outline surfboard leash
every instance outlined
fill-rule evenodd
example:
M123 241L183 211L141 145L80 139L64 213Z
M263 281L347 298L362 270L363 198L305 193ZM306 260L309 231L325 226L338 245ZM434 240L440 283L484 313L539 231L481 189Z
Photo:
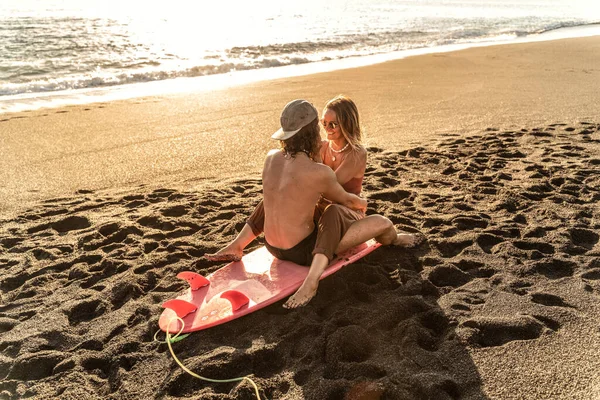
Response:
M157 334L161 331L157 331L154 336L154 340L161 343L166 343L173 358L176 362L185 372L198 379L214 383L225 383L247 381L253 386L257 399L262 400L260 396L258 386L252 379L247 376L228 379L214 379L201 376L188 369L176 356L171 344L184 339L190 334L181 335L185 325L183 319L179 317L172 318L167 326L166 337L166 341L161 341L157 339ZM171 333L168 328L174 320L178 320L181 324L180 330L171 338Z

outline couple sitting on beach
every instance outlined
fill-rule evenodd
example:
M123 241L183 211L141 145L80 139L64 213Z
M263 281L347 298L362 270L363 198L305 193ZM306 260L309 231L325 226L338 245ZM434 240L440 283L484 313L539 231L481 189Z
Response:
M321 141L318 113L314 106L305 100L294 100L285 106L280 118L281 128L271 137L279 141L281 149L269 151L265 161L262 175L263 185L263 199L256 208L241 231L233 241L215 254L205 255L207 259L217 261L236 261L241 259L244 248L263 232L265 236L265 246L274 257L310 267L307 277L296 293L283 306L287 308L295 308L307 304L316 293L320 277L336 254L340 253L373 238L382 244L413 247L424 241L421 235L398 233L390 219L380 215L366 215L367 201L359 196L366 167L367 152L361 144L361 132L357 107L350 98L339 96L326 103L321 122L327 134L327 140Z

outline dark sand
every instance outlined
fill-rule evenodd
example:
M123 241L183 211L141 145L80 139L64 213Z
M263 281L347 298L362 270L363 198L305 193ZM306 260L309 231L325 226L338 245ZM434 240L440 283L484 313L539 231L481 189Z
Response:
M584 118L566 104L567 117L556 114L551 123L520 125L522 109L480 128L432 133L413 146L383 146L380 136L372 135L365 189L370 213L384 214L402 229L426 233L429 241L417 250L382 248L324 280L316 296L306 308L289 312L278 303L228 324L191 335L173 347L185 364L200 375L222 379L250 374L268 399L599 399L600 391L600 116ZM202 254L216 251L238 231L261 196L260 175L248 166L245 172L236 178L210 170L220 179L204 179L192 169L178 171L176 180L164 175L129 185L122 179L108 176L106 187L97 188L93 177L83 186L77 178L64 187L57 184L41 194L15 190L13 200L22 202L6 208L0 217L0 399L254 399L252 388L247 384L209 384L190 377L174 363L165 345L153 341L162 304L187 286L174 275L189 268L206 275L223 265L201 260ZM373 130L385 130L385 122L373 117L377 110L365 100L366 120ZM121 168L135 172L139 161L122 158ZM425 117L415 115L425 130L428 124ZM14 129L21 119L5 121ZM215 125L227 123L215 115ZM283 92L279 99L296 97ZM140 137L125 139L139 144ZM29 148L44 142L37 138ZM98 133L99 123L89 128ZM278 111L269 110L271 120ZM256 140L246 134L243 141Z

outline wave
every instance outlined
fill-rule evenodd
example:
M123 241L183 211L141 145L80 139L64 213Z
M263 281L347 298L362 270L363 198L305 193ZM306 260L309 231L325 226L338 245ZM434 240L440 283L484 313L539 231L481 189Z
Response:
M147 82L171 79L182 77L194 77L228 73L234 71L275 67L296 64L304 64L312 61L306 58L294 57L287 59L264 59L250 65L238 63L226 63L215 65L204 65L178 70L161 70L130 72L120 72L112 74L103 73L96 76L92 74L73 76L68 76L60 78L41 79L24 82L0 84L0 96L16 95L25 93L48 92L113 86L134 83Z
M566 28L582 27L595 26L600 24L600 20L592 22L584 23L574 21L560 22L549 25L538 30L533 31L528 33L526 32L523 33L523 37L532 34L540 34Z
M61 76L59 71L44 71L38 66L18 67L10 77L19 79L0 81L0 96L11 96L28 93L37 93L105 87L134 83L157 81L185 77L195 77L255 69L262 69L338 59L387 53L404 50L487 41L496 41L535 35L563 28L582 27L596 24L573 21L552 22L542 27L538 26L529 30L502 28L498 25L492 24L486 27L470 27L466 25L460 29L447 29L443 27L427 31L423 30L385 31L360 34L347 34L328 39L256 46L234 47L226 50L219 56L211 55L193 65L182 66L173 64L173 60L129 60L125 63L104 64L106 68L98 68L85 72L63 71ZM6 78L8 71L1 71ZM456 19L451 22L456 25Z

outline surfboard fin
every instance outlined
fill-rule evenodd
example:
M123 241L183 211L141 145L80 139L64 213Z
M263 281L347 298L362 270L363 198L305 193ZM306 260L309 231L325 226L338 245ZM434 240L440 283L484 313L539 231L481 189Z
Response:
M220 297L230 301L232 308L234 311L239 309L245 305L249 303L249 298L245 295L239 291L235 290L229 290L222 293Z
M197 306L191 303L184 300L178 299L172 299L162 304L162 308L167 308L173 310L180 319L191 313L196 311Z
M191 290L193 291L197 290L202 287L210 284L210 281L201 275L191 271L185 271L178 273L177 278L185 280L189 283Z

